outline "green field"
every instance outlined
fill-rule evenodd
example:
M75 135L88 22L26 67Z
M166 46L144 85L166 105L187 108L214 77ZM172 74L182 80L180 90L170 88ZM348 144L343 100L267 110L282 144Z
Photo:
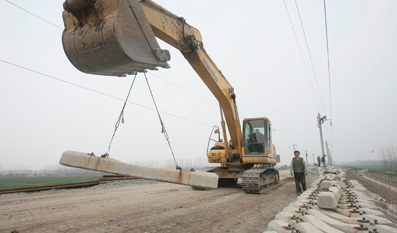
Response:
M388 171L385 167L384 165L359 165L355 166L352 166L358 168L367 169L372 171L381 172L386 172Z
M74 183L92 181L96 180L100 177L0 177L0 190L22 188L51 185L62 184Z

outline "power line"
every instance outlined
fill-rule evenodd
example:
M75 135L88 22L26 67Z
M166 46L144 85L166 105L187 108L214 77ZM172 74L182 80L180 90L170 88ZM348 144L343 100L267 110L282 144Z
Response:
M7 2L12 5L13 5L18 8L32 15L49 24L59 29L63 30L63 28L39 16L31 12L20 6L15 4L16 3L10 2L12 1L4 0Z
M326 41L327 54L328 72L329 89L329 93L330 111L330 118L331 134L331 138L332 148L333 146L333 129L332 124L333 120L332 107L332 98L331 83L330 60L329 51L328 32L327 19L326 0L324 0L324 15L325 23Z
M328 75L329 87L330 105L330 112L331 120L330 118L331 124L332 127L332 98L331 85L331 81L330 64L329 48L328 35L327 17L326 5L326 1L324 0L324 15L325 23L326 41L327 54L328 70Z
M289 12L286 5L285 0L283 0L284 6L288 16L289 21L291 25L295 38L298 45L301 56L304 63L305 68L311 85L313 91L315 96L315 99L320 110L321 110L321 106L318 100L316 92L311 79L310 76L310 74L307 67L306 61L305 61L303 53L298 39L292 22ZM321 96L320 92L319 95Z
M302 29L305 41L308 52L309 57L310 59L311 65L313 72L314 77L316 84L319 95L320 101L323 108L324 110L324 106L323 101L321 96L321 92L319 88L317 76L315 71L313 62L310 50L307 39L303 24L300 13L298 5L297 0L295 0L295 3L299 18L301 27Z
M0 59L0 62L2 62L13 66L22 69L50 78L67 84L87 90L101 95L109 97L114 99L119 100L124 102L125 100L121 98L99 91L80 85L75 83L58 78L29 68L7 61ZM212 128L214 126L197 121L193 120L183 117L169 113L161 111L161 113L177 118L187 121L191 122L205 126L211 127ZM143 105L130 101L128 101L128 103L144 108L154 111L156 111L155 109L147 106Z
M180 86L165 79L160 77L161 76L156 75L151 72L147 72L151 75L165 82L182 90L183 90L188 93L209 103L214 105L218 106L218 104L216 104L204 98L199 95L192 92Z
M199 95L192 92L184 88L161 77L152 73L148 73L150 74L169 84L178 88L190 94L207 102L217 106L219 104L216 104L204 98ZM20 6L17 5L7 0L4 0L7 2L24 11L30 14L47 23L62 30L64 29L51 22L29 11Z

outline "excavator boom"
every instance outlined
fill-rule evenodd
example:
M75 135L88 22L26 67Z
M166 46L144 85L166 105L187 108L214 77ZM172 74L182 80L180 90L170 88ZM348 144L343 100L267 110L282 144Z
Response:
M64 4L64 11L63 16L65 27L62 38L64 50L72 64L80 71L91 74L115 76L123 76L147 70L155 70L159 67L168 68L167 61L171 60L169 52L160 48L155 37L157 37L179 50L214 95L219 102L225 116L233 147L237 152L241 151L241 128L235 101L234 89L220 71L204 49L200 32L195 28L187 24L183 18L177 16L150 0L143 1L133 0L67 0Z
M65 27L62 38L65 52L72 64L81 71L90 74L114 76L121 76L169 67L170 53L166 50L161 49L157 42L156 37L162 40L180 51L220 104L222 121L223 139L218 141L208 152L208 162L213 163L222 163L221 167L211 170L219 176L219 183L236 183L238 178L242 178L244 191L251 193L261 193L271 186L278 183L278 171L272 167L276 164L275 149L271 142L271 125L267 117L244 119L242 135L234 89L204 49L201 33L195 28L186 23L184 19L172 13L150 0L66 0L64 4L64 11L63 16ZM227 134L226 125L230 136L230 142ZM66 159L69 154L65 153ZM86 156L81 156L86 160Z

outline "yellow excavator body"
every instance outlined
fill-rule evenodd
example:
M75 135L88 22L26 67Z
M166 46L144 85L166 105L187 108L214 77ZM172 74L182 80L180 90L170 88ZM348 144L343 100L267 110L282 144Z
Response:
M242 178L244 191L252 193L260 193L264 191L270 186L279 183L278 171L273 168L277 161L276 153L271 136L271 122L265 117L244 119L242 130L237 109L235 90L215 64L205 50L200 32L195 28L186 23L185 19L172 13L150 0L65 0L63 16L65 27L62 37L63 46L66 54L70 61L78 70L89 74L115 76L123 76L160 68L170 68L167 62L171 59L169 51L161 49L157 41L156 37L169 44L179 50L213 94L220 104L223 140L218 140L208 153L208 162L213 163L219 163L223 165L211 171L219 175L220 183L237 182L237 178Z

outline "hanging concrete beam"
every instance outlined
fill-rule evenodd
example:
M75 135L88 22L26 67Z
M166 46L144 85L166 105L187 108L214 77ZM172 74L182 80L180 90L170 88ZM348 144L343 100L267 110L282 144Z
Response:
M218 184L218 175L213 173L194 171L186 171L174 169L160 168L149 168L132 165L121 162L112 158L103 158L90 155L86 153L71 151L67 151L62 154L60 161L60 164L67 166L102 172L113 173L153 180L157 180L167 182L193 186L201 188L217 188Z

